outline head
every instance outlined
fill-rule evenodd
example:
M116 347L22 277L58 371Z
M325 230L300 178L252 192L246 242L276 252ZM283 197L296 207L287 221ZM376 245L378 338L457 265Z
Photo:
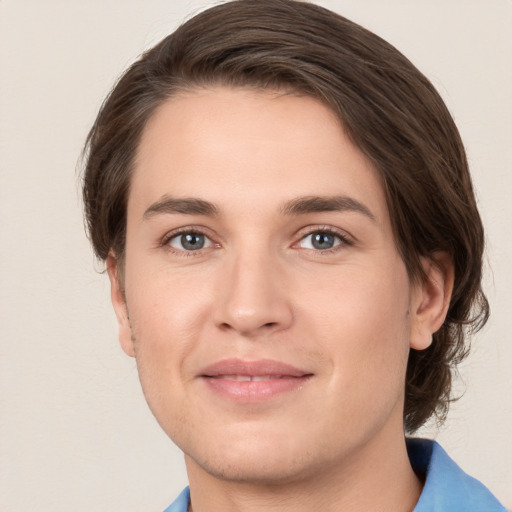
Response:
M480 287L484 238L463 146L457 129L443 101L428 80L396 49L374 34L344 18L313 4L283 0L242 1L217 6L192 18L136 61L120 79L104 103L87 140L83 191L88 229L96 254L101 259L115 261L117 275L123 287L126 256L127 211L141 141L149 124L168 102L201 91L225 89L314 99L334 116L351 144L360 152L375 171L387 208L394 245L403 263L410 283L422 283L428 266L443 267L448 261L454 272L454 281L445 320L426 347L411 348L407 362L403 419L406 431L415 432L431 415L444 418L451 396L452 370L467 352L467 334L484 324L488 315L488 305Z

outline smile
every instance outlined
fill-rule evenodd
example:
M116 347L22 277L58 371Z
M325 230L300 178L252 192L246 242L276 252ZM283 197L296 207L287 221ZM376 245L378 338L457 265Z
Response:
M232 380L240 382L259 381L267 381L273 379L280 379L285 377L281 375L263 375L259 376L239 375L221 375L216 377L210 377L215 378L223 379Z
M248 403L263 402L292 391L298 391L312 377L313 373L282 362L271 360L244 361L237 359L230 359L217 362L204 369L199 376L206 385L208 390L221 398L240 403Z

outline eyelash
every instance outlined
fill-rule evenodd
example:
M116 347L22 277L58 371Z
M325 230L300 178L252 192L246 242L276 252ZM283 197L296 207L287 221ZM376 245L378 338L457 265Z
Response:
M204 251L210 249L210 247L191 251L181 250L173 248L170 244L171 240L177 237L185 234L200 235L209 239L214 247L220 247L220 244L213 241L206 231L198 227L188 226L173 231L165 236L159 244L160 247L164 247L166 250L174 255L181 257L196 257L202 255Z
M314 234L328 234L340 240L340 243L329 249L306 249L318 255L329 255L337 252L344 247L349 247L354 245L354 241L345 233L331 227L332 226L311 226L306 228L300 235L299 241L295 243L294 246L298 244L308 237Z
M173 254L180 257L197 257L203 255L204 251L213 248L211 247L191 251L175 249L170 244L171 240L181 235L187 234L204 236L209 239L215 249L221 245L213 241L206 231L198 227L190 226L177 229L166 235L159 244L159 247L163 247L168 251ZM339 251L344 246L350 246L354 245L353 240L343 233L329 226L311 226L300 232L300 238L292 246L293 248L309 236L320 233L330 235L340 240L340 243L329 249L304 249L320 255L325 255L332 254Z

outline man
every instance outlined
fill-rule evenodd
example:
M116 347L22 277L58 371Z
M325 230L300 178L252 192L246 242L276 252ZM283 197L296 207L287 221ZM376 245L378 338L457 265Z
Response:
M168 511L266 510L493 511L504 510L484 486L464 474L434 442L404 439L434 414L444 417L450 397L451 368L465 353L465 328L484 325L489 309L480 284L484 240L462 143L449 113L433 87L409 61L382 39L332 12L304 2L265 0L229 2L197 15L148 52L123 75L105 103L88 138L84 194L89 233L97 255L106 262L123 350L136 360L145 397L161 427L184 452L190 485Z

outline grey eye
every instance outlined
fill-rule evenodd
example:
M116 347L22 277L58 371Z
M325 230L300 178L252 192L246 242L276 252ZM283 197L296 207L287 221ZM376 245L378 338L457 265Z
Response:
M209 239L204 235L200 233L192 233L183 233L176 236L172 238L169 242L170 246L176 249L187 251L196 251L208 247L211 243Z
M331 233L325 232L313 232L304 237L300 243L301 248L320 250L327 250L340 245L342 241L340 237Z

